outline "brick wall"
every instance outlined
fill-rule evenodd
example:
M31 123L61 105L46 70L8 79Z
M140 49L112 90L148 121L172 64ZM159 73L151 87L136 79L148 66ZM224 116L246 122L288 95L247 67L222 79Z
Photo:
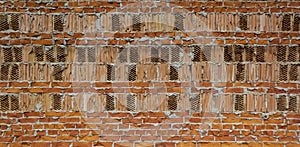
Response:
M1 2L0 13L0 125L1 129L0 146L40 146L52 147L75 146L112 146L116 147L139 146L152 146L159 147L184 146L193 147L234 146L293 147L300 146L300 40L299 36L300 16L299 2L267 2L263 1L247 2L233 2L229 1L219 2L160 2L86 1L82 0L65 2L66 1L13 1Z

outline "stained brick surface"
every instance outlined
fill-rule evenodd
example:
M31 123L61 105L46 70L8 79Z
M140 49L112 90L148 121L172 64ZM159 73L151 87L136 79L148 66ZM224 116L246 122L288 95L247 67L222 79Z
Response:
M278 2L266 1L204 1L97 1L91 0L51 1L1 1L0 13L0 125L1 131L0 146L47 146L51 147L76 146L80 147L87 146L141 147L146 146L164 147L179 146L187 147L240 146L276 146L293 147L300 146L300 50L299 45L300 3L296 1L282 1Z

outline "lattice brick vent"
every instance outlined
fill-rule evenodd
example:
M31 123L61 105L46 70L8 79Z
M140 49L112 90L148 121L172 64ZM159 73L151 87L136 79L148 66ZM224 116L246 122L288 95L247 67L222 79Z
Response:
M191 108L192 111L196 111L196 112L200 111L200 95L196 95L196 96L190 98L190 102Z
M245 64L238 63L237 65L236 76L236 80L239 81L244 81L245 79Z
M6 14L2 15L4 14L0 15L0 31L8 30L9 29L8 18Z
M106 95L106 103L105 108L107 111L111 111L115 109L115 100L114 96Z
M193 46L193 57L192 61L194 62L198 62L202 61L199 59L201 59L201 55L202 49L201 51L201 46Z
M77 50L77 61L80 62L86 62L86 48L85 48L79 47L81 48L76 48Z
M8 111L9 109L9 99L8 95L2 95L1 97L0 95L0 99L1 111Z
M244 111L245 109L245 95L235 95L234 104L235 110L238 111Z
M4 48L2 49L4 57L4 61L7 62L13 62L12 48L11 47L9 48Z
M295 96L289 96L289 111L292 111L297 112L297 108L298 104L297 101L297 97Z
M43 46L35 46L34 49L35 53L35 57L36 61L44 61L44 51Z
M298 57L297 52L298 54L297 47L295 46L291 46L290 48L289 46L288 53L288 62L296 62L297 60L297 55Z
M177 13L175 15L174 30L181 31L179 30L184 30L184 27L183 22L184 18L183 14Z
M9 65L2 64L1 67L1 80L8 80L9 70Z
M256 49L256 61L259 62L265 62L265 54L264 56L265 52L265 47L263 46L257 46Z
M11 73L10 78L12 80L18 80L19 78L19 65L17 64L13 64L11 69Z
M168 110L177 110L177 108L178 96L176 95L170 95L172 96L168 96Z
M293 30L294 31L299 31L300 19L300 15L295 15L294 19Z
M1 111L7 111L11 110L12 111L19 110L19 96L17 95L1 95L0 98L0 107Z
M211 58L211 50L212 46L204 46L203 50L201 50L201 61L209 61Z
M95 62L96 60L96 50L93 46L92 48L88 48L87 50L88 54L87 52L88 58L88 62Z
M240 18L239 25L241 30L248 30L248 26L247 28L248 22L248 16L243 14L239 16L241 17Z
M129 73L128 78L129 81L135 81L137 77L136 69L136 65L129 65L128 68Z
M180 60L180 47L178 46L174 46L176 47L172 47L171 50L171 62L179 62Z
M286 14L283 16L282 23L282 31L289 31L291 28L291 14Z
M284 62L286 59L286 53L287 49L286 46L277 46L277 61L280 62Z
M152 47L151 50L151 60L152 64L154 62L160 62L159 55L159 53L158 48L154 47Z
M12 111L17 110L19 110L19 97L14 95L10 96L11 103L10 101L11 105L11 109Z
M288 80L287 73L288 69L288 65L280 65L279 80L282 81L287 81Z
M131 47L130 50L130 62L133 63L138 63L139 62L139 58L138 49L137 47Z
M232 62L233 60L233 50L232 46L225 46L224 49L224 61L227 62Z
M119 31L120 29L120 24L119 15L115 14L113 14L112 17L112 30L115 31Z
M61 110L62 108L62 95L56 94L54 94L53 97L53 103L52 103L54 111L55 110Z
M280 95L277 99L277 110L280 111L286 111L287 110L286 106L287 104L287 100L285 95Z
M245 46L246 56L246 61L253 61L254 53L254 47L250 46Z
M54 55L55 57L54 53L54 49L52 47L50 48L47 50L46 49L46 53L45 53L47 61L51 62L55 62L55 58Z
M160 62L165 63L170 61L170 48L168 47L163 47L161 48L160 49Z
M141 22L141 18L140 15L133 15L132 20L133 26L132 30L135 31L141 31L142 26Z
M128 95L127 98L127 110L130 111L135 111L136 107L136 95Z
M243 62L244 47L239 45L235 45L234 48L235 57L235 61L239 62Z
M54 30L59 31L63 31L63 29L64 21L63 16L59 15L55 15L54 18Z
M18 62L22 62L23 58L23 51L21 47L14 47L14 53L15 61Z
M54 80L59 80L59 81L63 80L62 74L64 70L64 69L63 65L59 65L55 64L57 65L53 65L53 74Z
M19 30L19 14L11 14L11 29L14 30Z
M299 74L298 71L298 67L300 67L300 64L291 64L290 67L289 71L289 75L290 79L289 80L293 81L297 81L298 79Z
M170 66L170 80L178 80L178 69L174 66Z
M64 47L58 46L57 49L57 61L60 62L65 62L66 60L66 56L65 51L66 49Z
M106 65L107 74L105 75L107 75L106 78L108 81L112 81L115 80L115 67L112 65Z

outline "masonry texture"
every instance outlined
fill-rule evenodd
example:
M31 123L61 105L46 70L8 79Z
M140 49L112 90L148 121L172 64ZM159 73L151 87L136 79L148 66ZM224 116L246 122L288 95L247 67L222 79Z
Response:
M299 34L300 20L300 2L285 1L277 2L255 1L251 2L235 1L179 2L175 1L99 1L95 0L57 1L20 1L0 1L0 126L1 130L0 147L30 146L35 147L87 147L91 146L138 147L244 147L248 146L275 147L300 147L300 40Z

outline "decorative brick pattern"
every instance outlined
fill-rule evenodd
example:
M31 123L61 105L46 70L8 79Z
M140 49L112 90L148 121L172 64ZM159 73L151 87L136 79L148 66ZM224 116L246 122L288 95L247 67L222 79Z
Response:
M300 14L298 1L204 1L117 1L67 0L54 1L45 0L41 1L2 1L0 9L0 123L1 130L0 147L27 146L45 146L49 147L64 146L73 147L77 146L134 147L150 146L157 147L194 147L259 146L266 147L273 146L294 147L299 146L300 80L300 42L299 38Z

